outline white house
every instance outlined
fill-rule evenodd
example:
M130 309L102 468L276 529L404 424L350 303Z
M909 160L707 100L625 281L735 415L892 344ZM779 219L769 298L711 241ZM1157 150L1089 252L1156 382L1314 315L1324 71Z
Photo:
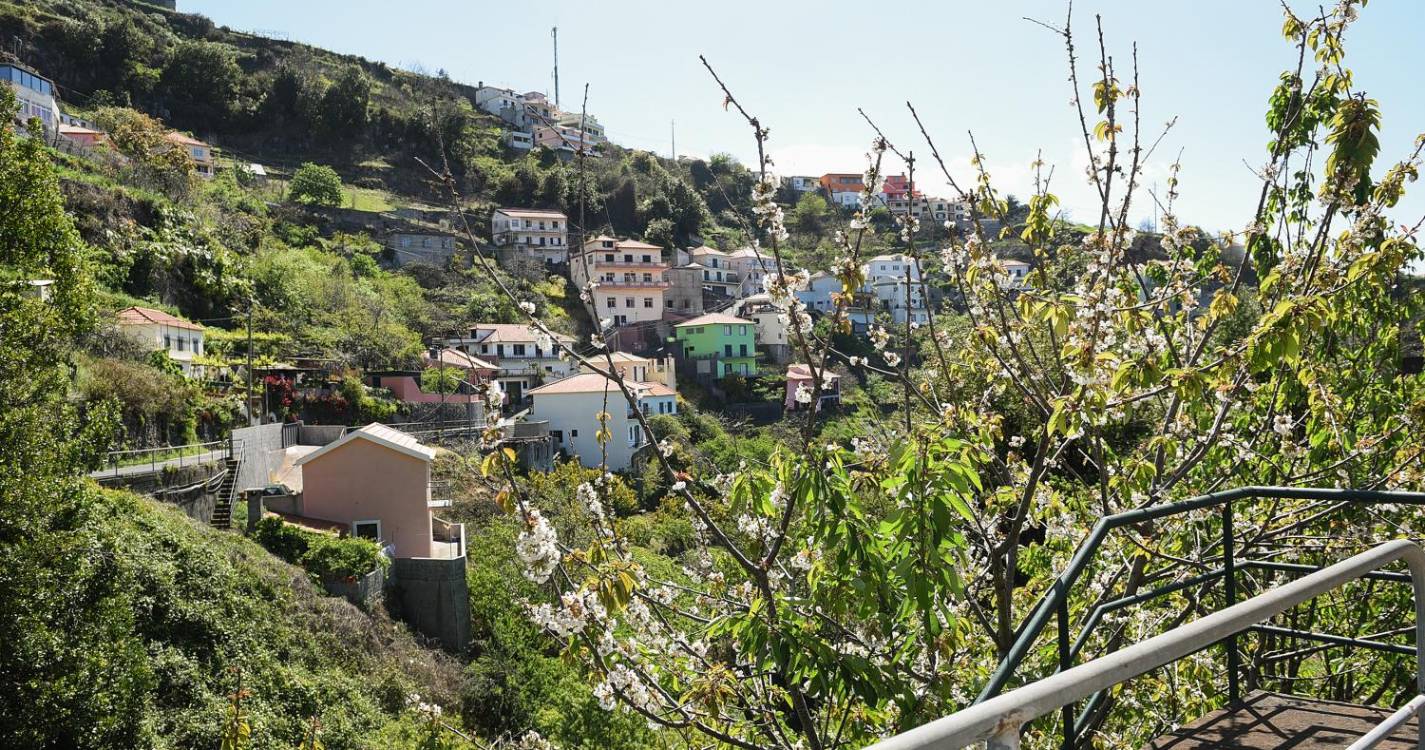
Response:
M811 313L826 313L834 309L832 295L843 292L843 283L834 275L825 271L818 271L810 276L803 288L794 291L796 298L802 302Z
M55 132L61 121L61 113L58 101L55 95L55 86L51 81L28 67L12 62L0 63L0 81L9 86L17 98L19 107L16 117L22 124L33 118L38 118L47 132Z
M536 388L529 392L533 404L529 419L547 422L556 445L588 467L598 467L606 452L608 470L621 471L629 468L636 453L653 441L637 420L633 410L616 383L596 373L582 373ZM633 381L624 382L636 396L637 409L647 416L677 413L676 391L664 384ZM597 415L606 410L609 416L606 426L612 437L605 446L600 446L596 437L601 427Z
M504 251L520 257L525 257L548 264L567 262L569 253L568 242L568 220L565 214L557 210L518 208L497 208L491 214L491 235L493 244Z
M134 306L119 311L116 323L123 333L137 340L152 350L164 351L168 357L179 365L185 375L202 376L202 366L193 364L193 360L204 353L204 326L174 316L159 310Z
M908 319L913 322L924 324L930 322L925 303L923 286L917 281L907 282L903 279L883 277L868 283L865 289L876 298L881 309L889 311L894 322L903 324Z
M792 176L788 178L788 183L792 190L798 193L802 193L814 191L819 188L819 177L815 176Z
M1031 263L1014 259L998 258L998 264L1003 267L1007 275L998 281L1002 289L1013 290L1023 290L1028 288L1027 276L1032 269Z
M211 179L215 174L215 162L212 145L177 131L167 133L166 138L169 142L186 151L193 161L195 169L198 175L206 179Z
M740 298L759 293L765 289L764 283L767 276L776 273L776 262L774 258L762 255L759 251L751 247L744 247L727 254L728 263L740 277L740 286L736 296Z
M565 378L574 372L574 365L561 355L575 343L573 337L560 334L550 341L537 328L522 324L477 324L471 327L468 336L447 339L446 344L497 366L498 371L493 378L503 387L509 406L521 406L530 390L541 383Z
M862 269L868 285L880 279L893 279L903 281L907 279L917 283L921 278L918 264L910 256L903 254L884 254L870 258Z
M741 275L734 265L731 255L721 250L704 245L687 251L691 263L701 266L703 287L722 297L737 298L741 296L742 281Z
M651 384L656 383L677 389L675 362L670 355L661 359L654 359L627 352L610 352L605 356L593 356L592 363L602 368L606 368L610 359L622 378ZM584 372L594 372L586 367Z
M596 282L589 309L595 320L609 320L611 324L619 327L661 320L667 303L665 297L670 285L664 250L658 246L631 240L619 240L605 235L587 240L582 252L570 258L570 278L576 287L583 289L592 281Z
M766 352L771 362L782 363L788 361L793 351L795 342L787 324L785 312L773 303L770 296L765 292L748 296L733 306L733 315L756 322L756 345ZM804 334L810 337L810 331Z

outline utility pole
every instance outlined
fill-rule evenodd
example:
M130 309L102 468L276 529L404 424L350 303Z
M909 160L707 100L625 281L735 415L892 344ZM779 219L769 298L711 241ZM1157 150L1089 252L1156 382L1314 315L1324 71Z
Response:
M554 64L553 71L554 94L556 110L559 108L559 74L558 49L557 26L552 27L553 51L553 60Z
M246 396L249 421L249 426L255 426L253 410L254 378L253 363L253 336L252 327L253 299L250 293L248 301L247 320L247 392Z

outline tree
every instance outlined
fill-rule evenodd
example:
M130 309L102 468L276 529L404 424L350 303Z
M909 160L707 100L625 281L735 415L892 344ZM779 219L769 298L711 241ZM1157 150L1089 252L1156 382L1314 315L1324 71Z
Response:
M825 369L843 361L887 384L876 392L889 414L845 444L822 440L815 410L803 414L796 437L760 465L729 467L679 460L700 446L660 443L647 454L670 484L665 503L683 508L695 527L693 547L676 565L656 566L629 545L625 525L611 519L603 475L579 483L577 513L550 507L517 481L498 497L522 526L514 550L544 594L530 616L584 666L604 707L644 718L693 744L791 748L855 748L966 706L1013 643L1031 601L1049 589L1087 531L1104 515L1237 485L1304 484L1417 489L1425 482L1417 414L1425 413L1425 382L1400 373L1400 327L1422 315L1422 301L1394 293L1401 275L1423 258L1412 230L1387 216L1419 169L1422 141L1399 164L1376 170L1380 112L1343 67L1345 31L1359 10L1349 1L1314 19L1287 14L1284 33L1296 48L1267 108L1272 136L1250 226L1234 236L1208 238L1176 216L1178 164L1171 165L1159 237L1138 238L1127 222L1143 192L1137 84L1119 81L1109 58L1101 58L1089 93L1071 76L1100 205L1092 228L1065 226L1042 173L1025 205L1020 238L1037 264L1016 291L983 219L1007 226L1007 204L989 174L941 174L982 211L968 237L928 249L912 223L884 243L925 263L934 255L965 310L939 310L934 323L871 328L869 363L837 354L807 336L812 322L783 267L769 288L799 356L812 368L814 401ZM1206 514L1145 523L1112 538L1069 602L1068 620L1082 623L1096 604L1192 577L1221 560L1219 519ZM1401 534L1422 522L1420 511L1400 506L1379 512L1284 500L1240 509L1237 556L1276 556L1294 539L1310 539L1306 560L1338 559L1362 540ZM1166 674L1145 676L1105 697L1122 711L1087 716L1096 744L1132 747L1179 720L1218 705L1217 671L1202 656ZM1414 665L1358 652L1295 668L1264 649L1244 655L1265 683L1327 682L1330 690L1385 693L1414 691ZM1221 606L1219 589L1202 585L1116 614L1113 628L1086 641L1079 660L1101 655ZM1410 598L1372 591L1369 597L1346 597L1301 617L1354 632L1386 632L1410 616ZM846 290L860 290L872 205L870 191L837 239L834 272ZM759 242L775 257L786 237L775 179L763 178L752 193ZM1033 645L1017 680L1059 670L1059 643L1048 637ZM850 294L836 297L820 324L833 333L850 333ZM897 151L878 135L870 152L870 185ZM506 476L512 458L497 450L484 463L487 476ZM767 125L738 107L764 153ZM1304 60L1329 60L1329 72L1303 77ZM633 418L651 428L625 393ZM1324 162L1321 175L1297 165Z
M288 198L295 202L334 207L341 205L344 199L343 183L340 177L331 167L308 162L301 165L291 179L288 190Z
M109 135L109 140L117 151L130 159L136 178L143 183L155 186L168 193L183 193L190 189L195 175L193 160L188 150L169 139L167 129L158 121L143 113L125 107L100 107L95 114L95 122Z
M422 371L420 381L421 390L428 393L434 393L455 394L459 389L464 373L463 369L456 367L431 366Z
M197 131L219 131L233 128L230 116L238 110L237 101L238 86L242 73L228 48L222 45L199 41L186 41L179 44L171 53L162 70L159 92L164 102L172 112L172 120L180 126Z
M347 66L322 96L321 108L323 120L329 132L346 140L357 138L363 134L368 121L368 109L372 83L357 66Z
M802 195L798 200L792 215L792 224L796 231L811 238L814 244L824 237L832 215L826 199L815 193L809 192Z
M0 590L0 636L7 645L0 653L0 714L4 719L7 742L20 746L115 747L141 745L143 692L155 679L144 664L144 646L126 630L129 614L123 604L124 583L87 529L97 508L96 490L83 473L99 462L115 428L112 408L101 403L82 416L65 397L70 384L72 346L95 323L94 292L83 258L85 250L65 209L57 178L39 139L19 139L10 123L16 110L13 94L5 88L0 95L0 201L7 208L0 215L0 324L0 397L7 405L0 413L0 498L0 564L5 572L5 585ZM23 279L52 278L53 297L46 303L23 293Z

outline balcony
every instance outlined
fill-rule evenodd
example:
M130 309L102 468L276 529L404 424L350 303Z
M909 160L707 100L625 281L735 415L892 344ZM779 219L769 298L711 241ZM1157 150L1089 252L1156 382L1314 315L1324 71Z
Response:
M671 282L664 280L653 280L649 281L637 280L602 280L597 280L596 284L598 289L637 288L667 288L671 286Z

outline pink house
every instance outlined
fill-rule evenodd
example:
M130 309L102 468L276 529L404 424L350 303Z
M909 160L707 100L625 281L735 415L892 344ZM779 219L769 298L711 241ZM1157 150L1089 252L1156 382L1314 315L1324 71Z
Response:
M806 404L797 403L796 396L799 387L804 386L810 392L814 392L815 383L810 366L803 364L792 364L787 367L784 406L785 411L795 411L806 408ZM818 412L823 406L840 404L840 375L825 369L822 376L831 382L823 384L820 402L817 406Z
M390 547L392 558L431 558L454 559L463 556L463 532L451 533L455 527L432 517L434 504L430 500L430 469L436 450L418 442L413 436L378 423L369 424L295 460L302 473L301 516L344 524L352 535L375 539L384 547Z

